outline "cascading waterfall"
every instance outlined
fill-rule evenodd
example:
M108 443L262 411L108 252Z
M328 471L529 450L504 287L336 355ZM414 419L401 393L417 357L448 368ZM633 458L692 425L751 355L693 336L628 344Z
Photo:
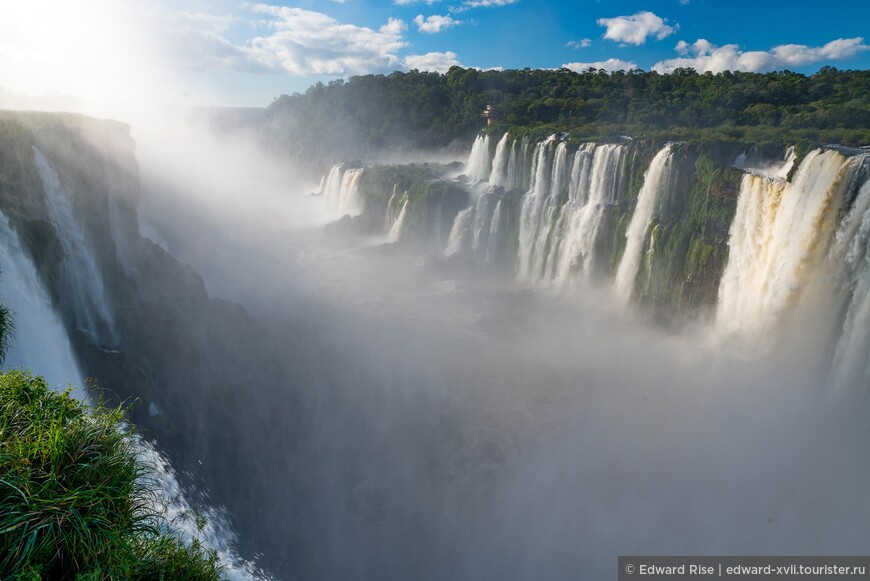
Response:
M62 186L58 175L41 151L33 146L35 164L43 186L49 214L54 225L65 254L62 269L65 285L71 297L76 327L87 333L91 340L96 343L115 345L117 341L114 319L107 305L102 274L97 265L84 232L76 220L71 198Z
M531 258L531 278L538 278L545 274L547 266L547 244L556 245L552 231L557 226L554 222L560 199L563 193L563 188L566 184L567 146L566 142L560 142L556 147L553 157L550 180L549 193L543 199L539 210Z
M321 180L321 191L329 208L334 208L338 207L339 203L342 180L344 169L344 164L340 163L333 166L327 176Z
M870 180L865 174L863 183L852 207L843 220L836 234L831 254L834 259L842 265L840 276L841 293L846 303L846 311L839 339L835 350L832 383L839 388L870 384L870 302ZM870 156L862 162L870 164Z
M337 209L339 215L349 215L353 216L362 214L363 208L363 201L359 193L359 182L364 170L356 168L345 171L342 178L339 193Z
M572 168L568 202L563 207L561 244L554 244L549 262L553 265L552 278L559 284L566 284L575 270L591 271L593 263L593 251L603 213L608 205L616 203L622 180L620 170L626 149L624 145L607 144L603 145L585 144L576 152Z
M474 214L475 210L474 206L469 206L458 213L455 220L449 236L447 246L445 250L445 255L450 256L458 253L466 249L470 246L471 233L474 220Z
M848 158L833 150L815 150L805 157L791 183L752 174L744 176L729 240L729 260L720 285L716 319L718 329L724 333L738 333L748 336L759 336L772 328L782 317L784 312L795 305L804 287L813 280L824 260L834 232L844 193L855 171L861 162L859 157Z
M518 273L521 278L531 278L534 266L532 262L534 249L539 234L541 213L549 197L552 174L552 170L550 161L552 145L556 140L556 135L551 135L548 139L537 144L533 153L531 173L531 183L528 191L523 198L519 228Z
M667 186L667 180L672 158L672 144L668 144L656 154L645 174L643 185L638 196L637 203L626 233L626 246L618 268L614 284L614 291L619 301L627 305L631 300L633 293L635 280L639 270L645 236L653 217L660 194Z
M480 195L475 206L472 241L471 244L473 250L482 257L486 256L493 215L498 198L492 191L487 191Z
M328 175L321 179L321 190L327 207L340 217L346 215L356 216L362 214L364 207L364 203L359 191L359 181L365 169L359 168L352 168L346 169L345 163L340 163L333 166Z
M252 563L243 559L236 554L234 547L237 539L224 512L210 506L203 508L194 508L185 496L175 471L169 462L152 444L137 437L135 442L139 459L154 471L146 477L151 485L158 490L159 495L155 498L153 508L162 513L180 535L183 542L188 544L198 539L203 545L216 551L220 563L223 567L223 574L230 581L272 580L272 578ZM198 524L196 516L202 517Z
M485 180L490 176L490 140L489 135L479 135L475 140L465 168L465 174L474 182Z
M503 187L509 187L511 177L508 170L510 159L510 151L508 147L509 134L505 133L501 140L497 144L492 164L492 169L488 180L490 184Z
M64 387L70 382L77 386L83 385L82 377L72 353L66 332L40 280L34 265L21 247L18 236L13 230L6 215L0 212L0 294L0 299L11 312L16 330L6 361L7 366L30 369L44 376L53 387ZM84 392L78 387L73 395L79 399L84 399Z
M488 243L486 253L486 261L493 262L499 258L499 252L502 242L501 233L502 211L503 199L499 198L495 206L490 223L490 227Z
M388 234L388 241L392 243L397 242L400 240L404 232L407 209L409 201L407 197L407 192L405 193L405 200L397 217Z
M762 160L758 154L755 148L748 152L740 153L734 163L735 167L742 169L748 172L763 176L785 180L790 172L796 160L796 152L794 146L790 146L786 151L782 161L770 161Z

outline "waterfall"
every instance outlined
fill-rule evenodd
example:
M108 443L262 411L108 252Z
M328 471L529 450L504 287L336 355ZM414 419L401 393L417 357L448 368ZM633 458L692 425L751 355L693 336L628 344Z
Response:
M491 191L487 191L479 196L475 205L471 247L478 256L482 257L486 256L494 209L497 198Z
M843 297L846 303L845 317L834 355L832 383L839 388L852 385L857 386L870 384L870 288L870 178L865 181L852 207L843 220L836 234L831 255L842 267L840 281Z
M511 148L507 163L505 183L502 185L507 189L511 189L517 187L519 169L518 171L518 158L517 141L515 140L511 143Z
M532 262L535 244L539 235L540 217L549 196L552 173L550 160L551 146L556 141L556 136L552 135L546 140L537 144L533 153L531 173L531 183L528 191L523 198L519 228L518 273L521 278L530 278L534 267Z
M486 260L490 262L497 260L499 256L498 254L500 250L502 242L501 237L501 232L502 210L503 199L499 198L496 204L490 223L490 227L489 236L486 253Z
M63 279L71 301L73 317L77 328L87 333L92 342L113 345L118 342L113 317L107 304L103 278L84 232L75 218L71 197L60 182L59 176L39 149L33 147L35 164L43 186L49 214L65 254L62 266Z
M569 187L569 199L564 207L562 243L554 247L550 261L553 266L552 278L559 284L566 284L575 270L591 271L594 258L593 251L603 213L609 204L616 204L622 181L620 172L623 158L626 150L625 146L612 144L601 145L587 144L580 148L574 158Z
M488 180L490 184L505 187L509 187L509 182L510 176L508 170L510 159L510 153L508 148L509 134L505 133L501 140L497 144L493 160L492 169Z
M465 174L470 178L472 182L482 181L488 178L490 174L490 139L488 135L479 135L474 142L465 169Z
M406 193L404 202L396 220L389 232L388 237L388 241L392 243L397 242L400 240L404 232L405 223L407 212L408 202L407 193Z
M466 249L470 243L470 232L472 228L474 219L475 206L469 206L457 214L449 236L447 246L445 250L445 255L450 256Z
M614 290L618 299L624 304L628 304L633 294L635 280L639 270L645 236L653 217L661 191L667 188L667 180L672 158L672 144L668 144L656 154L645 174L643 185L639 193L635 209L626 234L626 246L617 271L614 286Z
M833 150L815 150L805 157L791 183L752 174L744 176L729 240L729 261L721 280L716 318L717 327L723 332L757 336L771 329L787 310L794 306L804 287L813 279L825 257L833 235L844 192L854 171L860 163L860 158L847 158Z
M395 221L395 211L394 204L397 198L397 190L398 184L394 184L391 196L388 201L386 210L385 221L385 228L389 231Z
M12 229L7 217L0 211L0 300L10 310L15 326L15 335L5 362L7 366L29 369L44 376L53 387L64 387L70 382L77 386L83 385L82 377L72 353L65 329L40 280L34 264L22 249L17 235ZM73 395L78 399L84 399L84 393L79 386Z
M321 190L327 207L339 217L346 215L356 216L361 214L364 208L364 202L359 191L359 181L364 170L360 168L345 169L345 163L340 163L333 166L328 175L321 179Z
M321 180L322 185L321 190L327 204L330 208L334 208L338 207L339 203L342 180L342 176L344 171L344 164L340 163L333 166L327 176Z
M532 251L530 273L532 278L539 278L544 274L547 266L548 245L557 245L559 240L553 231L558 225L554 221L566 179L567 151L567 146L566 142L560 142L554 152L549 183L549 192L543 199L539 211Z
M311 194L315 196L320 196L325 194L327 175L322 176L317 189Z
M785 180L790 172L796 160L796 154L794 146L790 146L785 152L784 157L782 161L776 161L762 160L759 155L757 149L753 147L750 151L739 154L734 163L735 167L758 175Z
M146 476L146 481L157 489L158 495L153 501L152 509L162 513L180 535L183 542L187 545L197 539L206 547L216 550L219 562L223 567L223 575L231 581L272 580L271 576L260 570L252 563L239 557L235 551L234 546L237 540L225 511L210 506L204 507L194 507L185 496L175 471L167 459L150 443L136 436L135 442L138 458L154 472ZM204 517L204 522L197 523L196 515ZM201 531L198 524L203 524Z
M343 175L339 191L337 208L339 216L348 215L354 216L362 214L363 209L363 201L359 193L359 181L363 173L364 169L348 169Z

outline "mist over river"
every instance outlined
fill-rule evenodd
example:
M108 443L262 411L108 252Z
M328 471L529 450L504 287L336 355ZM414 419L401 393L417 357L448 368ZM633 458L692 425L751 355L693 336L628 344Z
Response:
M265 160L240 156L213 143L208 165L169 177L151 158L147 140L138 142L143 184L141 228L202 274L209 294L240 303L269 330L246 347L246 358L289 358L259 389L241 392L232 404L232 434L215 447L197 446L205 466L200 482L233 516L242 552L282 579L521 579L612 578L617 554L859 554L868 546L870 505L864 496L870 474L860 380L842 385L832 376L829 321L815 312L829 304L821 298L765 327L763 338L733 331L712 308L676 325L660 325L595 278L574 276L566 288L470 256L388 241L387 229L349 244L333 244L322 232L335 215L326 198L308 195L319 187L285 169L266 171ZM253 472L228 466L224 446L237 446L265 462ZM192 413L212 416L220 402L196 401Z

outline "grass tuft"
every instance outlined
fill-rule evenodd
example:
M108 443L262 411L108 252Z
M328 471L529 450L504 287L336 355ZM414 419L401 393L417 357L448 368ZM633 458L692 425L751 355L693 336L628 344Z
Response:
M222 578L216 553L195 540L186 545L162 515L156 479L149 477L150 467L139 460L133 436L125 429L123 409L107 408L102 401L91 407L70 397L70 390L60 393L53 391L44 379L19 369L0 375L0 575L1 579L100 581L112 579L149 580L160 579L210 581Z

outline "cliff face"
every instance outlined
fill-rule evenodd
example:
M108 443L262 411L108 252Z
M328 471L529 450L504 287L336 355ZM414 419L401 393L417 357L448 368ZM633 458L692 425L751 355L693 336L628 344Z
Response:
M233 487L236 471L258 471L268 460L232 443L232 437L252 423L233 403L246 389L257 390L280 374L276 358L251 356L270 342L262 325L237 305L208 297L201 276L139 233L137 212L140 190L134 143L125 124L70 115L3 112L0 116L0 207L28 253L65 327L83 377L93 378L110 402L124 402L134 423L149 437L154 435L182 474L198 467L197 476L234 512L246 513L253 499ZM246 531L244 553L252 555L260 540L253 531ZM293 416L292 397L285 401L287 417ZM29 321L19 320L17 326L27 326ZM205 460L207 469L196 462Z

